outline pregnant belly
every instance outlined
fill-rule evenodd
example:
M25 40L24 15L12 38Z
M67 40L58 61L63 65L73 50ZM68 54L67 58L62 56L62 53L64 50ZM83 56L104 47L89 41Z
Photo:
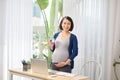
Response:
M61 52L57 52L55 50L52 56L52 62L62 62L67 60L69 56L68 53L69 52L63 52L65 53Z

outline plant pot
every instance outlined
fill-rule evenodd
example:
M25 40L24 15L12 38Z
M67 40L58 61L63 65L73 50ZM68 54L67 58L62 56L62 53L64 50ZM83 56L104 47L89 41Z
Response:
M26 64L24 65L23 66L23 71L27 71L28 69L28 65Z
M28 64L28 69L31 69L31 64Z

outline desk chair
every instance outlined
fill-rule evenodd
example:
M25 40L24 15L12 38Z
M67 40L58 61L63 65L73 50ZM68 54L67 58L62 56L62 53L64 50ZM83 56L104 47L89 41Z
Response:
M102 72L102 68L101 64L94 60L90 60L86 62L82 65L82 66L80 70L80 75L85 75L89 77L89 80L100 80L101 78Z

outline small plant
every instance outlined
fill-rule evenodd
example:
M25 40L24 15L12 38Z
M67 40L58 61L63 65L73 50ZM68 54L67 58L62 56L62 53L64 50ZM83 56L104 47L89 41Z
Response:
M21 61L23 65L30 65L31 63L31 61L29 60L23 60Z

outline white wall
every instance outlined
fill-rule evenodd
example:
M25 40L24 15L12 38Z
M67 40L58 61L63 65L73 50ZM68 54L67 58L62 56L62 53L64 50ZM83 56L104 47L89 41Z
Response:
M3 55L4 41L4 34L3 34L5 26L5 0L0 0L0 80L3 80Z

